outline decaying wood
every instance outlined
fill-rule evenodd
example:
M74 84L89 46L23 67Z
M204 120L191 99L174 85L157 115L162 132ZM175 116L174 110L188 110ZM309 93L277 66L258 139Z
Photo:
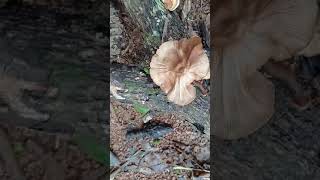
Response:
M133 20L143 30L145 42L154 47L158 47L161 43L162 38L164 31L165 23L167 20L169 29L166 35L168 38L171 37L175 39L179 39L188 36L187 30L185 27L183 22L176 11L170 12L164 8L161 0L148 1L132 0L121 0L124 5L125 9Z
M204 128L204 133L209 135L210 131L209 112L209 100L208 96L201 95L200 90L197 90L197 96L195 100L190 104L186 106L181 107L174 104L168 101L166 96L152 81L150 77L144 74L142 70L137 67L117 64L112 64L110 68L111 72L110 77L111 86L112 85L119 87L123 89L122 91L118 91L118 95L126 99L120 99L117 101L124 102L130 104L138 103L143 104L151 110L151 112L156 114L161 113L169 114L170 113L180 117L184 118L191 123Z

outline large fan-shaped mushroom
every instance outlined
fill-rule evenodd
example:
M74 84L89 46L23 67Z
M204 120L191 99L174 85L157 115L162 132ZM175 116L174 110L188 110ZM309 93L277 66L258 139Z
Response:
M168 95L168 99L173 102L179 105L183 106L188 104L194 100L196 96L196 90L194 86L193 88L192 82L204 79L209 79L210 77L209 61L203 49L200 37L195 36L189 39L183 39L179 41L169 41L162 44L159 48L156 53L152 58L150 65L150 73L151 77L156 84Z
M274 89L272 83L268 80L258 71L268 60L273 59L276 61L284 60L294 55L306 47L311 39L316 20L318 10L316 0L269 0L265 1L255 0L233 0L227 1L221 0L217 0L213 18L211 20L213 31L212 37L214 48L215 57L214 61L218 61L214 78L212 102L214 110L213 115L213 119L215 123L213 130L214 134L220 137L228 139L233 139L247 136L265 124L273 114L274 108Z

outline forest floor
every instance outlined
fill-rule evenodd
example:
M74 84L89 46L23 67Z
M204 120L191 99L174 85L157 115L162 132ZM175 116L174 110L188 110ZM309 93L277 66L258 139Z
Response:
M193 125L187 121L182 117L177 117L174 112L170 113L165 112L157 112L156 115L148 112L154 110L122 102L111 96L110 108L111 116L110 128L111 146L111 150L116 159L114 162L111 177L117 179L209 179L210 175L209 171L210 169L210 145L209 138ZM114 58L111 61L126 65L140 66L147 67L155 51L149 48L144 45L143 34L139 27L131 20L129 15L120 8L111 3L111 54ZM190 21L192 25L199 27L200 22L204 20L209 11L209 1L199 1L190 3ZM185 1L182 1L180 6L182 7Z

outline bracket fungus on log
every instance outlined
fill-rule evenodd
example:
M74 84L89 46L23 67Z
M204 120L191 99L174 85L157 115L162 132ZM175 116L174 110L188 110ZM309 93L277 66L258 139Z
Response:
M159 48L156 53L152 58L150 65L150 75L155 84L156 84L167 94L169 101L173 102L178 105L182 106L186 105L190 103L195 99L196 95L196 90L192 83L192 82L210 78L209 60L203 49L201 38L197 36L194 36L189 39L182 39L178 41L168 41L162 44Z
M247 136L263 126L272 117L274 110L274 100L275 96L273 84L257 70L271 59L278 61L285 60L295 55L308 45L312 37L317 18L318 9L317 0L269 0L265 1L255 0L233 0L227 1L221 0L217 0L213 17L210 24L214 27L212 36L213 42L213 47L215 50L214 61L218 62L214 75L213 94L211 102L213 103L214 111L212 116L215 125L213 128L214 135L226 139L235 139Z
M170 11L174 11L179 5L180 4L180 0L163 0L163 1L165 8L169 10Z

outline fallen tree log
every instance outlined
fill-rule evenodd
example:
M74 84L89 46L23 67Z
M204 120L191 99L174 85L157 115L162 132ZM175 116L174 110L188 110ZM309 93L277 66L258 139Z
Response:
M142 104L150 109L152 113L158 114L160 113L173 114L178 117L184 118L185 119L209 136L210 132L209 111L209 97L201 95L199 90L197 90L197 97L191 104L181 107L174 104L168 101L166 95L154 84L149 75L145 74L142 69L136 66L129 66L120 64L112 63L110 69L110 82L111 86L121 87L123 90L116 93L125 99L118 98L117 100L124 103L133 104L137 103ZM115 96L111 97L115 99Z

